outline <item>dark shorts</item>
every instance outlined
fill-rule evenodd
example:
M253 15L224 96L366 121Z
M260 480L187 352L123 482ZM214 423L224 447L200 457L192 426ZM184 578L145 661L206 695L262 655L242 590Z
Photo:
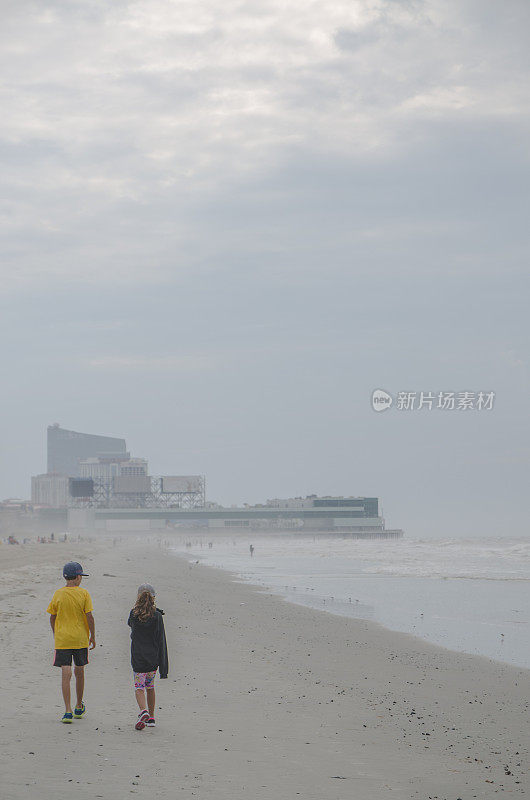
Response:
M84 666L89 663L88 654L88 648L82 648L78 649L59 649L55 650L54 662L53 665L59 667L72 665L72 658L75 666Z

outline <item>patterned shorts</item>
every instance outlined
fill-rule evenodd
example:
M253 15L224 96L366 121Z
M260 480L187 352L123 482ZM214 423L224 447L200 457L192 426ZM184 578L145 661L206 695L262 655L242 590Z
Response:
M134 672L134 684L136 690L141 689L150 689L154 688L154 682L156 673L156 669L155 671L145 672Z

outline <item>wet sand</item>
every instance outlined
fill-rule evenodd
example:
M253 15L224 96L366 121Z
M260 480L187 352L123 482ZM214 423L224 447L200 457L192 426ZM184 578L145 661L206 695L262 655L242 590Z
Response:
M39 797L47 800L71 790L77 798L172 797L230 800L301 798L335 800L393 797L449 800L496 797L504 792L517 796L528 790L528 706L530 671L447 650L367 622L340 617L294 605L212 569L189 564L160 548L154 539L149 545L62 544L0 547L0 661L3 680L0 744L3 800ZM93 595L98 645L86 670L86 718L67 727L59 722L63 709L57 668L52 668L53 641L45 608L55 588L62 585L61 564L70 559L79 560L90 574L83 584ZM169 680L157 680L157 728L134 731L136 713L129 660L129 630L126 623L137 585L146 579L158 587L158 605L164 609L170 659Z

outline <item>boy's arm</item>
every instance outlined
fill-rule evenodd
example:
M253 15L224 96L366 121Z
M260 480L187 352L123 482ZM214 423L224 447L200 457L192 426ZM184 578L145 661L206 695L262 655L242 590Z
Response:
M92 612L87 612L86 615L88 625L90 634L89 643L89 648L94 649L96 645L95 636L95 623L94 618Z
M53 634L55 631L56 614L51 614L50 617L50 623Z

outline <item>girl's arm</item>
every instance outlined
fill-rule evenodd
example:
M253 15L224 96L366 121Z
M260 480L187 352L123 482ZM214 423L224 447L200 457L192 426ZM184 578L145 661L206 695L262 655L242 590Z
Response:
M168 658L167 646L164 623L162 615L160 613L158 616L159 621L158 632L159 658L158 657L160 678L164 679L168 677L168 671L169 667Z

